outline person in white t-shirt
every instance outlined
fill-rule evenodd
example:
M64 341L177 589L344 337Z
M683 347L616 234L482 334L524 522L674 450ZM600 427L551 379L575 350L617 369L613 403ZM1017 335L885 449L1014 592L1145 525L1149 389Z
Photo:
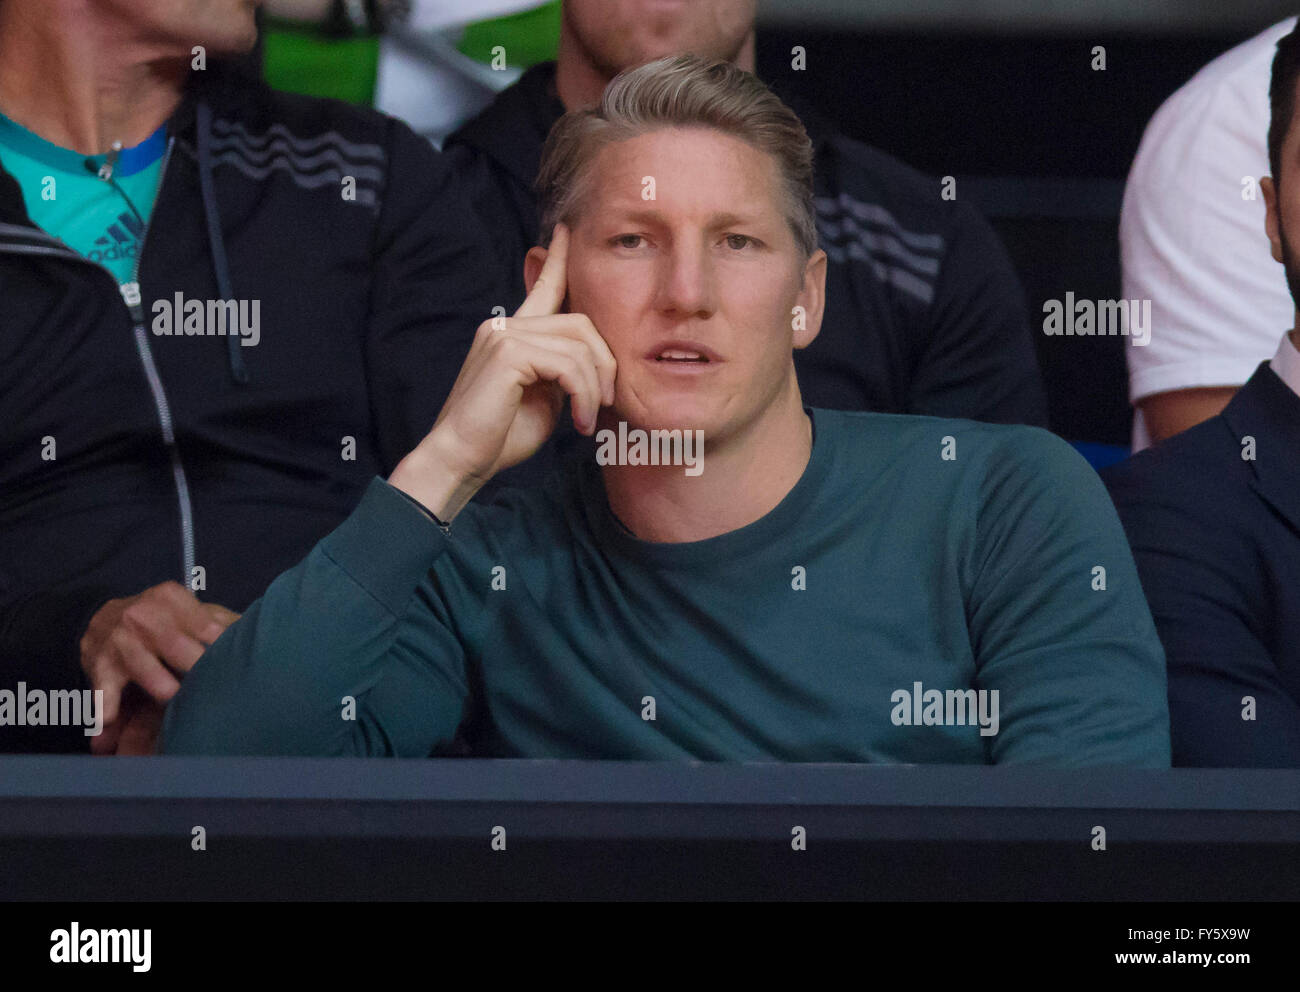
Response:
M1276 351L1278 328L1289 326L1294 310L1282 267L1270 259L1268 242L1263 236L1265 208L1258 181L1269 173L1266 137L1269 121L1269 81L1276 43L1297 26L1294 17L1272 27L1209 63L1161 106L1146 129L1126 185L1120 227L1124 298L1152 301L1153 325L1148 346L1128 345L1129 395L1134 408L1133 448L1139 450L1218 414L1260 363Z
M1268 247L1270 268L1280 264L1293 303L1275 330L1264 359L1219 414L1101 472L1126 531L1166 657L1172 755L1174 766L1300 768L1300 458L1300 275L1300 32L1283 37L1271 73L1270 122L1265 131L1269 174L1259 182L1267 220L1259 238Z

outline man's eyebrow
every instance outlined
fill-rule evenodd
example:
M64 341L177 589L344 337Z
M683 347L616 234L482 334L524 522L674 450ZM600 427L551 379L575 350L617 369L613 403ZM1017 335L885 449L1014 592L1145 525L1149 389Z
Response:
M616 208L605 212L606 218L615 223L631 223L660 226L664 226L666 222L663 213L654 209L634 209L623 211ZM711 215L707 225L708 229L718 229L738 225L746 225L758 223L759 219L755 216L735 213L730 211Z

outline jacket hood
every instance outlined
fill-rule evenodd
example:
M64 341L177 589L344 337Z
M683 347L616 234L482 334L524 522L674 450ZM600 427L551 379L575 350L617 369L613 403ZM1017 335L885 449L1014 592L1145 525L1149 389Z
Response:
M524 185L531 188L539 171L541 150L550 129L566 109L554 92L555 62L545 62L528 69L518 81L501 92L489 106L454 132L444 144L444 149L460 144L482 152Z

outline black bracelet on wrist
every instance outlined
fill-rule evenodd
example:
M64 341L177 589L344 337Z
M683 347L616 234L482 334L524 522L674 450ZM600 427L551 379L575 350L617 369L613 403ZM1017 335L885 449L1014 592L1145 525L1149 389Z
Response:
M446 536L450 537L451 531L451 523L442 521L435 513L425 508L429 517L442 531Z
M441 529L444 534L449 537L451 525L450 522L444 522L423 503L400 488L393 486L392 488L417 508L437 526Z

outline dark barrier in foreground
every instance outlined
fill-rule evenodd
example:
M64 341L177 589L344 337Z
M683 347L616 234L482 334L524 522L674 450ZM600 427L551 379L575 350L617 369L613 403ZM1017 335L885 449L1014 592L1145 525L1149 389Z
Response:
M0 900L444 899L575 898L989 900L1291 900L1300 895L1300 771L1142 770L552 761L239 759L0 757Z

